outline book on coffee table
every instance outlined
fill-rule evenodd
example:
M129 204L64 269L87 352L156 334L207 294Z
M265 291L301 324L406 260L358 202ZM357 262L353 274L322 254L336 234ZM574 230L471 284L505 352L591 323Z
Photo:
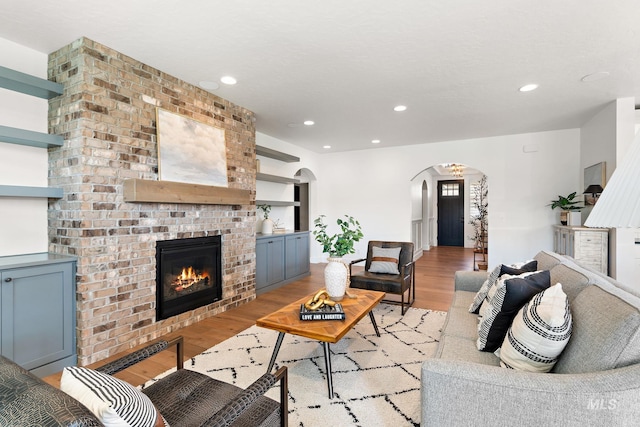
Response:
M345 313L341 304L337 302L334 307L328 306L324 306L316 310L310 310L306 308L304 304L300 304L300 320L345 320Z

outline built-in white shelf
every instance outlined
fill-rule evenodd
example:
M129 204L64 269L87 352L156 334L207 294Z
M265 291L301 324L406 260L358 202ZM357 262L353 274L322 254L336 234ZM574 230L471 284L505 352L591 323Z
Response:
M0 126L0 142L3 142L35 147L44 148L55 147L62 146L64 141L62 136L15 128L4 126Z
M44 99L50 99L63 94L64 88L62 84L54 82L0 66L0 87Z
M299 206L300 206L300 202L288 201L284 201L262 200L256 200L256 205L269 205L273 207L275 206L278 207Z
M261 156L270 158L278 160L284 162L288 163L299 162L300 158L292 155L268 148L256 145L256 154Z
M295 184L301 182L297 179L284 177L273 175L261 173L257 173L256 178L257 180L264 181L279 183L289 184L290 183Z
M59 199L63 197L63 191L61 188L47 187L19 186L0 185L0 197L11 197L34 198L50 198Z

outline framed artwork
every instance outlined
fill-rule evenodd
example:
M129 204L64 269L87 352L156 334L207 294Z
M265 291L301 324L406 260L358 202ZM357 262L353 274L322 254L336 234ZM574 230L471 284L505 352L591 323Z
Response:
M158 171L160 180L226 187L228 186L225 135L224 129L217 128L198 121L157 108L156 113L158 156Z
M600 162L584 169L584 184L585 190L591 185L599 185L604 189L606 182L606 162ZM593 206L597 201L597 196L595 199L592 194L584 194L585 198L584 202L586 206Z

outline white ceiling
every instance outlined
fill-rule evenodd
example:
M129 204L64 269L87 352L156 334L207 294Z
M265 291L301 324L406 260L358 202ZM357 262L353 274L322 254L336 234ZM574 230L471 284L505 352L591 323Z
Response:
M195 85L204 80L215 81L227 74L237 77L238 85L221 87L211 92L256 112L258 131L319 153L328 144L334 152L579 127L605 104L619 97L640 97L640 0L488 0L348 0L116 0L102 1L76 0L0 0L0 36L48 54L83 35ZM610 73L608 78L582 83L582 76L603 71ZM541 85L537 91L521 94L517 88L532 81ZM392 110L399 103L409 108L400 114ZM305 120L315 120L315 126L300 125ZM382 143L372 146L371 139L380 139Z

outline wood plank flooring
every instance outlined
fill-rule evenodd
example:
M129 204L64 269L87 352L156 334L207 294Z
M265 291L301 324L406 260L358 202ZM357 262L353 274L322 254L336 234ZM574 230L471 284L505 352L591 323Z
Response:
M309 294L313 293L324 286L323 270L326 264L311 264L311 275L300 280L259 296L253 301L169 334L168 338L183 335L185 344L185 358L190 358L255 324L257 319ZM453 297L454 272L458 270L473 270L473 250L457 247L435 247L425 253L416 262L416 301L412 307L444 311L448 309ZM129 369L116 376L134 385L138 385L175 366L175 352L165 351ZM43 379L58 388L61 373L53 375ZM117 357L112 357L95 365L99 365Z

